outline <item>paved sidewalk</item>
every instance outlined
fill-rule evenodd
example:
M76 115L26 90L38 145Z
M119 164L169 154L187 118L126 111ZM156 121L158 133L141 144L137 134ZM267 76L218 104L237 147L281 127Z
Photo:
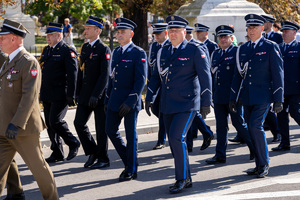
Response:
M138 134L142 134L158 132L158 127L159 129L158 122L158 118L154 115L153 114L149 117L144 109L139 112L137 124L137 130ZM74 127L73 122L75 117L76 109L69 109L64 119L68 124L70 130L77 138L77 134ZM41 140L42 146L48 146L50 145L50 141L46 130L43 130L41 134ZM206 123L210 126L215 125L215 120L213 110L211 107L211 113L207 116ZM88 126L93 136L95 133L95 129L94 116L93 114L88 122ZM122 135L123 136L125 136L125 133L123 121L122 122L119 127ZM44 117L44 113L42 113L43 118Z

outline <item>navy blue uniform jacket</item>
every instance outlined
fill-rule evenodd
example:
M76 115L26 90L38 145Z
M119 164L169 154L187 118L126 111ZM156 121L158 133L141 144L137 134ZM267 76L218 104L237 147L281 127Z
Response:
M249 62L248 68L241 91L240 95L240 99L244 105L254 105L265 104L275 102L283 102L283 91L284 83L283 78L284 74L283 69L283 62L280 51L279 47L276 43L266 39L262 37L254 50L251 49L251 42L249 41L240 46L239 53L237 56L239 56L239 63L242 69L244 67L245 63ZM236 68L233 80L231 92L231 99L234 100L236 99L242 78L239 72L238 68Z
M120 54L120 47L117 47L114 51L112 56L111 67L111 73L107 92L105 102L105 104L108 104L108 109L118 112L120 107L123 103L129 106L132 110L138 111L142 109L142 96L141 98L142 91L145 85L147 73L147 60L145 51L141 48L132 43L126 50L123 54Z
M77 77L78 63L77 58L77 54L74 48L70 47L62 40L54 48L51 53L49 53L50 49L49 45L44 48L39 61L42 68L42 82L40 96L40 101L62 101L66 100L67 95L69 97L75 98L75 94Z
M223 56L222 53L222 49L218 49L213 52L212 57L211 66L212 64L211 69L213 76L213 100L214 104L229 104L230 98L230 93L233 75L234 75L234 71L236 67L236 55L237 47L233 45L231 45L227 50L227 51Z
M283 42L280 46L280 48L284 62L284 94L287 95L291 95L300 94L300 42L294 40L291 45L287 48L285 50L285 45Z
M158 70L152 75L149 87L151 90L147 89L147 95L146 100L152 102L153 96L161 83L161 112L165 114L171 114L175 113L200 110L200 100L202 105L211 105L212 94L211 91L211 80L210 65L207 57L201 46L198 44L184 40L176 52L172 56L172 45L165 45L158 53L159 62L157 62ZM157 74L159 70L161 74Z

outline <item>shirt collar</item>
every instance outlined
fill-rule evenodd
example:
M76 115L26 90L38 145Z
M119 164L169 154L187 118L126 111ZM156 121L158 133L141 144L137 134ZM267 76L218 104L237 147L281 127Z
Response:
M251 44L254 43L255 43L255 46L253 47L256 47L258 43L259 43L262 38L262 36L254 42L251 40Z
M175 47L172 45L172 49L175 48L179 49L179 48L182 43L182 41L180 44Z
M97 38L97 39L91 42L88 43L91 45L91 48L95 43L98 39L99 41L99 38Z
M130 42L123 46L121 46L123 51L121 52L124 53L128 47L132 44L132 41L130 41Z
M270 32L269 32L265 34L269 37L274 31L272 29Z
M9 55L9 62L12 61L17 54L25 48L22 46L18 48Z
M165 44L168 40L168 38L163 42L162 41L161 46L164 46Z
M285 45L291 45L297 40L295 39L289 43L285 43Z
M52 48L54 49L56 47L59 42L61 42L61 40L55 44Z

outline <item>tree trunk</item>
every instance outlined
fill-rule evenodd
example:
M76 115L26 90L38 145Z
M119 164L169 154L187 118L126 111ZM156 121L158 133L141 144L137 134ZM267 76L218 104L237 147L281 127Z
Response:
M134 31L133 43L139 46L145 50L148 50L148 33L147 16L147 12L139 8L135 7L134 9L133 7L134 12L122 12L124 13L124 17L129 19L133 21L137 24L137 28Z

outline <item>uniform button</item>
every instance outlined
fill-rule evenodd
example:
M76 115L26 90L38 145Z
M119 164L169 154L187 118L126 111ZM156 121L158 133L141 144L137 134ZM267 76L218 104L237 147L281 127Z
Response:
M0 79L1 82L3 80L1 79Z
M166 88L169 89L169 87Z
M172 67L172 64L169 65Z
M115 73L118 74L118 72Z
M117 82L117 80L114 81Z
M188 94L188 97L190 97L190 94Z
M251 75L248 76L251 77Z
M115 65L118 66L118 64Z
M184 64L181 65L184 66Z
M249 86L250 85L253 83L249 82Z
M168 73L171 74L171 72Z
M251 69L251 67L248 68Z
M167 80L170 81L170 79Z
M220 77L216 77L219 79L220 79Z
M248 61L251 62L251 60Z
M114 90L117 90L117 88L114 88Z
M220 85L220 83L217 84Z

